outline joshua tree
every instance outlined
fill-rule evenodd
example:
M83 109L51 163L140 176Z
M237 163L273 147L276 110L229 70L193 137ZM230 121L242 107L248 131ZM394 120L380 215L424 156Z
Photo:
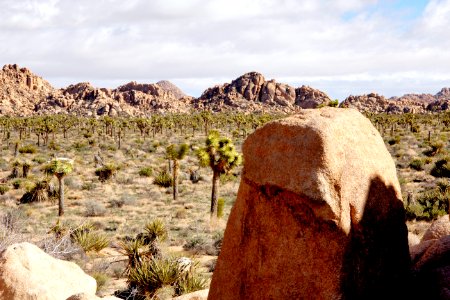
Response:
M63 180L65 176L73 171L73 160L66 158L53 158L44 168L44 172L48 175L55 175L58 180L59 186L59 210L58 215L60 216L64 215L64 180Z
M166 149L166 156L169 160L173 161L173 180L172 184L173 190L173 200L176 201L178 197L178 177L179 161L183 159L185 157L189 150L189 146L186 144L182 144L178 146L171 144Z
M211 202L211 218L215 217L217 214L218 188L220 175L228 173L235 167L241 164L242 160L242 156L238 154L232 141L228 138L220 136L219 132L215 131L210 131L206 141L205 147L198 150L197 155L201 166L210 166L213 172Z
M22 163L22 169L23 173L22 177L25 178L27 178L31 167L31 163L26 161Z

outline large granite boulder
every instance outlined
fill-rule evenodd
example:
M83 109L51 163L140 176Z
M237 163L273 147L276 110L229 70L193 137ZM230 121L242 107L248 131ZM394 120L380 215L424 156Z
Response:
M243 148L245 164L237 199L230 215L224 237L223 244L213 276L208 299L381 299L404 296L403 284L407 277L410 261L404 211L399 184L394 163L381 137L369 120L353 109L324 108L316 110L304 110L294 116L267 124L248 137Z

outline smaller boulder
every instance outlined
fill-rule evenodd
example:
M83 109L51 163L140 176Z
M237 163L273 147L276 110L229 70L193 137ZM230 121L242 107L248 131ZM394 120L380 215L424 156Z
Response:
M433 222L429 228L425 233L422 239L422 241L430 240L435 239L440 239L440 238L445 236L450 235L450 224L449 215L444 215Z
M52 257L36 246L25 241L24 243L14 244L10 246L0 253L0 299L10 299L57 300L66 299L72 295L79 293L83 293L95 295L97 286L95 279L88 275L75 263L61 260Z

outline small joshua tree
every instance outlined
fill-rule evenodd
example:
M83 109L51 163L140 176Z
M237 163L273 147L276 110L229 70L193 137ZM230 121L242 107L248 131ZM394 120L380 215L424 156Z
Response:
M217 131L210 131L210 132L207 138L205 147L198 150L197 155L200 165L204 167L209 166L213 172L212 186L211 203L211 218L217 217L218 189L220 175L223 174L229 173L232 169L241 164L242 160L242 156L237 152L234 145L230 139L225 137L221 137Z
M183 144L178 146L171 144L166 149L166 157L173 162L173 179L172 183L173 191L173 199L175 202L178 198L178 179L179 161L183 159L187 154L189 150L189 146L187 144Z
M73 160L66 158L53 158L48 164L44 166L44 172L48 175L54 175L58 179L59 187L59 209L58 216L64 216L64 180L63 180L65 176L73 171Z

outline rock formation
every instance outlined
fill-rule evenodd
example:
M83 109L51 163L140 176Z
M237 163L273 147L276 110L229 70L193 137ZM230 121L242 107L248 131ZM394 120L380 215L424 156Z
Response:
M212 280L208 299L389 299L404 295L403 286L409 267L409 257L406 225L400 188L394 163L380 135L368 120L355 110L325 108L318 110L304 110L294 116L267 124L250 135L243 146L245 164L237 198L228 221L221 250Z
M416 299L450 299L450 235L446 235L436 239L428 239L423 241L418 245L413 247L411 250L413 260L414 280L410 283L414 288Z
M450 107L450 88L444 88L435 95L427 94L406 94L400 97L392 97L388 99L383 96L373 93L366 95L354 96L352 95L346 98L340 105L340 107L347 108L354 108L362 112L383 113L391 113L395 114L404 113L420 113L444 111L448 110Z
M40 99L44 99L50 95L53 91L53 87L46 81L35 75L29 70L25 68L20 68L15 64L13 65L5 65L0 72L0 115L14 115L25 116L33 113L35 105Z
M171 92L177 99L188 97L182 90L175 85L169 81L165 80L161 80L163 81L159 81L155 84L157 85L167 92Z
M195 108L203 108L208 107L215 111L219 111L231 109L238 110L266 110L286 112L291 112L301 108L315 108L321 104L326 105L332 100L324 93L307 86L303 86L296 89L286 84L276 82L275 80L266 81L262 74L255 72L251 72L243 75L229 83L222 85L207 89L200 97L194 101Z
M79 266L74 263L56 259L50 256L34 245L29 243L12 244L0 254L0 299L47 300L58 300L65 299L77 293L85 293L91 295L95 295L97 287L95 279L85 274Z
M43 115L48 114L68 113L85 116L106 115L113 116L124 115L137 116L155 112L185 112L189 110L192 97L186 96L175 86L168 81L157 84L142 84L131 82L115 89L96 88L87 82L75 84L63 89L56 89L43 79L35 75L25 68L20 68L16 65L6 65L0 72L0 115L12 115L27 116L37 114Z

